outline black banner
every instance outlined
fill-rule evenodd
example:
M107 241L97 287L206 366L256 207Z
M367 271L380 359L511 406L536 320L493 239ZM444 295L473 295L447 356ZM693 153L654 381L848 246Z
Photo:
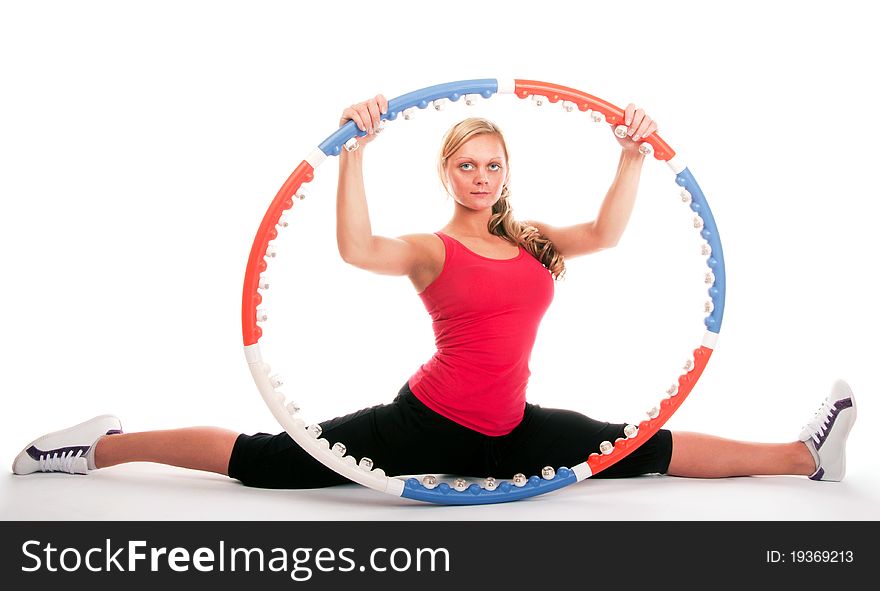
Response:
M609 584L652 588L666 581L680 589L738 585L847 583L880 572L878 522L217 522L176 522L4 522L1 551L3 589L58 589L57 584L93 589L109 589L123 584L126 589L183 588L200 583L233 587L253 584L259 589L351 589L361 584L372 590L381 585L416 585L418 589L455 589L463 585L484 587L537 585L545 588L563 584Z

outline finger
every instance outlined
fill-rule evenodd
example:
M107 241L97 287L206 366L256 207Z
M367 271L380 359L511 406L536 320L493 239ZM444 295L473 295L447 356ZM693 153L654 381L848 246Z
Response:
M646 131L642 134L642 139L646 138L652 134L657 130L657 126L655 122L652 120Z
M628 135L633 136L641 123L645 116L644 110L640 109L636 109L632 118L632 120L628 130Z
M370 116L370 131L371 133L378 128L379 122L381 117L378 102L374 99L368 102L367 106Z
M362 131L365 129L362 118L361 118L359 113L355 109L354 105L348 108L343 111L343 125L345 122L345 120L350 120L354 121L357 127Z
M645 133L653 121L647 116L645 116L640 123L634 134L632 140L636 141L643 137L644 137Z
M386 98L381 93L376 96L382 114L386 114L388 110L388 102Z
M360 103L356 105L356 109L359 115L364 126L361 130L369 132L371 128L371 117L369 109L365 103Z
M626 106L625 112L625 119L624 121L625 125L630 126L635 112L635 104L631 103Z

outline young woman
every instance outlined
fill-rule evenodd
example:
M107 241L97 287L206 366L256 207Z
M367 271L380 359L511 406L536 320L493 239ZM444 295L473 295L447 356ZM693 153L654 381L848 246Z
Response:
M515 221L510 204L508 154L502 131L488 120L471 118L452 126L443 140L438 166L441 181L455 202L452 218L439 232L387 238L372 234L363 181L363 156L380 129L380 117L387 109L387 99L379 95L343 110L340 125L352 119L365 134L357 149L340 154L337 202L337 238L340 255L349 264L376 273L408 276L432 318L438 351L406 381L393 401L321 423L324 438L345 444L350 456L370 458L389 475L440 473L510 479L514 474L539 475L543 466L574 466L598 449L600 443L622 437L625 425L598 421L571 411L545 408L525 402L530 356L540 322L553 297L555 280L564 275L564 260L616 246L634 206L644 156L639 153L637 142L657 131L654 121L631 103L626 109L627 137L617 139L622 149L616 176L593 222L558 228L536 221ZM250 486L274 488L315 488L348 482L304 452L286 433L250 435L209 427L122 434L119 418L105 415L34 441L13 462L14 473L53 472L80 473L128 462L147 461L225 474ZM661 430L631 454L595 477L622 477L653 473L702 478L777 474L804 475L816 480L841 480L845 472L845 444L857 411L849 385L840 380L797 440L786 443L741 442L698 433Z

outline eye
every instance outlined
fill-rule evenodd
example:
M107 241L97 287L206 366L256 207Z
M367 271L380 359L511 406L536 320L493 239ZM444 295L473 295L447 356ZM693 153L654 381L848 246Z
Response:
M494 171L501 170L501 165L497 163L491 163L489 166L491 170L496 170Z
M462 170L469 170L474 166L470 163L463 163L459 165L459 168Z

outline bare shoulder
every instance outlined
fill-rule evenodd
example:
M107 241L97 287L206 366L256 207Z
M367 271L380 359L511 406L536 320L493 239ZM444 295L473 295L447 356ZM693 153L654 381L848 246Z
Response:
M445 248L440 237L432 233L415 233L398 236L398 239L410 245L414 250L422 265L430 265L438 260L442 263L445 253Z
M442 270L445 260L445 247L441 238L435 234L419 233L399 236L398 239L405 242L413 247L416 261L410 272L409 277L418 293L420 293L438 277Z
M429 251L436 250L439 246L442 251L443 245L442 241L436 234L430 233L412 233L398 236L398 239L406 242L416 249Z

